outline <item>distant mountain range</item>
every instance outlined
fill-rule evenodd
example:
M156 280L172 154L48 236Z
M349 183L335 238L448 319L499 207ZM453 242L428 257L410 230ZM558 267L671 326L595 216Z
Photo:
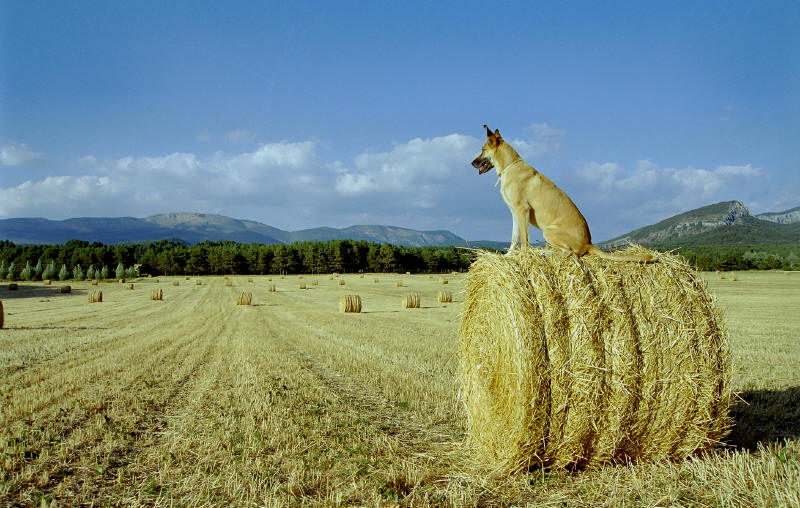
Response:
M172 239L192 244L204 241L230 241L267 244L340 239L360 240L409 246L459 246L507 248L508 242L468 241L446 230L424 231L389 226L371 225L359 225L341 229L325 227L292 231L286 231L254 221L236 219L220 215L193 213L168 213L144 218L121 217L117 218L78 218L56 221L40 218L17 218L0 220L0 239L10 240L17 244L62 244L72 239L109 244L124 242L142 242ZM694 245L767 244L800 243L800 207L777 213L766 213L752 216L746 206L738 201L729 201L706 206L671 217L653 225L644 227L600 244L607 248L633 243L649 246L674 247Z
M446 230L430 231L420 231L397 227L373 225L359 225L341 229L325 227L292 231L286 231L254 221L236 219L220 215L193 213L169 213L143 218L122 217L116 218L76 218L56 221L40 218L17 218L0 220L0 239L8 239L17 244L62 244L72 239L110 244L122 242L142 242L169 239L181 240L190 244L206 241L228 241L269 244L305 241L324 241L336 239L351 239L410 246L435 246L464 245L498 247L505 244L497 242L482 242L472 243Z

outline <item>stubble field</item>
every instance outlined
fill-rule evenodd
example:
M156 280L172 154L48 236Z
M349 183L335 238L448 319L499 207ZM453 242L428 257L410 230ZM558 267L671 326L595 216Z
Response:
M73 293L60 294L58 284L22 283L18 292L0 288L7 320L0 341L0 504L30 505L44 502L149 505L442 505L521 504L572 506L693 506L800 505L800 336L800 273L739 273L737 281L705 275L725 314L734 358L734 389L742 393L732 411L735 426L723 449L685 462L613 466L591 471L537 471L508 478L495 478L472 463L463 447L464 417L457 398L457 338L465 275L401 275L379 274L329 276L243 277L176 278L143 279L131 288L115 282L100 283L104 301L88 303L89 282L72 283ZM361 314L339 313L339 295L360 294L364 304ZM420 309L401 309L402 292L417 291L422 296ZM236 306L241 291L253 292L253 306ZM453 293L453 303L437 303L436 293L445 288ZM151 288L162 288L164 301L150 301Z

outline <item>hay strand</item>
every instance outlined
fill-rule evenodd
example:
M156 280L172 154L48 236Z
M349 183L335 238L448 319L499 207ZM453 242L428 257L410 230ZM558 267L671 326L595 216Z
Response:
M508 257L480 251L468 274L459 346L461 387L460 396L467 413L468 442L477 458L499 472L521 471L534 466L585 467L642 460L681 459L710 447L726 435L730 425L727 415L731 395L728 341L720 315L704 281L680 256L651 252L658 262L650 264L608 261L595 257L574 258L530 248L527 252L513 251ZM640 254L646 250L635 246L627 248L625 254Z
M362 304L361 297L356 294L346 294L340 296L339 303L339 308L340 312L351 313L361 313Z

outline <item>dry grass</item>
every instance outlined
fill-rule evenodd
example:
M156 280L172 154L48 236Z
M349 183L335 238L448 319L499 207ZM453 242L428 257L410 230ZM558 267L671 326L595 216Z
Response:
M102 291L97 290L93 290L88 293L88 303L102 302L103 300L103 295Z
M800 278L776 273L739 272L740 285L718 280L711 271L709 287L716 294L730 332L734 387L747 402L733 403L734 429L725 441L727 448L682 461L629 464L577 471L539 470L495 478L487 468L474 467L463 452L465 413L457 401L457 335L463 304L464 277L449 281L455 302L404 312L399 309L394 274L379 275L386 284L372 284L371 277L348 279L348 292L358 293L369 303L360 314L340 314L336 304L343 291L333 284L310 291L271 293L265 304L242 308L231 317L232 294L220 277L208 277L204 286L171 288L168 305L150 305L118 284L106 285L103 306L85 306L88 282L76 282L73 295L40 285L20 285L19 292L2 294L7 318L0 338L0 506L80 505L215 506L642 506L797 506L800 463L800 343L796 340L800 322ZM415 274L409 283L429 302L441 288L437 279ZM264 296L264 278L255 277L254 296Z
M459 352L462 366L461 390L468 417L469 442L479 460L492 464L497 473L516 472L535 466L568 467L595 467L604 463L684 458L709 448L725 436L729 427L727 413L731 395L728 341L720 315L699 275L677 256L654 253L659 262L647 264L605 261L595 257L575 258L533 249L506 256L482 252L471 268L467 284Z

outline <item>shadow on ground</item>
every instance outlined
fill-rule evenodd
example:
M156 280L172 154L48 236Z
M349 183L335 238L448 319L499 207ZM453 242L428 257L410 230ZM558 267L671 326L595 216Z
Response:
M734 424L733 429L725 441L727 445L737 449L755 450L759 444L767 445L789 439L795 439L800 438L800 387L793 387L782 390L751 390L741 393L732 405L730 414Z
M62 296L67 297L71 295L84 295L88 292L83 289L76 289L74 285L67 283L54 283L49 286L44 285L41 283L18 283L18 290L8 290L8 284L0 284L0 300L9 300L21 298L48 298ZM68 285L72 287L71 293L60 293L60 287Z

